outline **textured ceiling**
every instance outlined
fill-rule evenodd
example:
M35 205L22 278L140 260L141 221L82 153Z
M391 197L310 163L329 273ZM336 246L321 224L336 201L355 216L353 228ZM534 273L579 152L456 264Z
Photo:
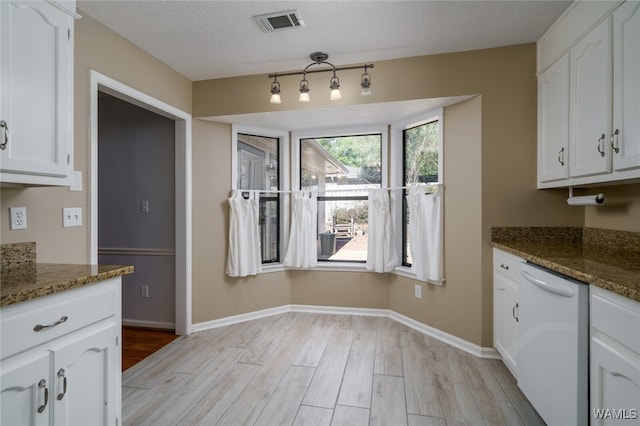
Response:
M93 1L78 1L79 13L94 18L191 80L199 80L301 69L311 62L308 57L311 52L324 51L330 54L329 60L337 66L414 56L497 47L536 41L569 5L567 1L396 1L152 1ZM254 15L281 11L298 8L305 24L304 28L265 33L253 19Z

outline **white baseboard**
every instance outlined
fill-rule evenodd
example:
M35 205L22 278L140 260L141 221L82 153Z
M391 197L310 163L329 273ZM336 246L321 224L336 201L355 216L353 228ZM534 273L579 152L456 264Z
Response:
M482 347L440 330L388 309L358 308L310 305L284 305L279 307L271 308L200 323L193 324L192 331L196 332L262 318L274 315L290 312L300 312L324 314L355 315L383 317L387 317L425 334L480 358L491 359L501 359L499 354L493 347Z
M203 331L216 328L235 324L251 320L259 319L283 313L291 312L290 305L283 305L283 306L265 309L251 312L243 314L235 315L192 325L191 330L193 332Z
M122 325L126 326L157 329L175 330L175 323L171 322L149 321L132 319L128 319L122 318Z

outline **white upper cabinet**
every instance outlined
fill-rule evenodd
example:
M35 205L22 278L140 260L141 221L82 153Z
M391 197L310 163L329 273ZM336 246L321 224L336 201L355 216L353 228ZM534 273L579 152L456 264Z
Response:
M565 187L612 182L637 181L640 177L640 78L640 17L640 1L631 0L624 2L574 2L538 43L538 188Z
M70 183L73 155L73 17L68 9L70 4L61 5L42 1L1 1L0 6L0 75L1 85L0 118L2 126L0 130L0 183L39 185L66 185Z
M570 95L571 115L570 122L570 177L586 176L611 172L611 150L608 142L611 125L611 62L610 21L608 18L595 28L570 51Z
M613 168L616 172L640 168L640 1L629 1L620 7L613 15L614 71L613 132L611 136L611 144L613 151Z
M538 174L540 182L549 182L569 177L569 154L568 150L569 136L569 58L566 54L538 77Z

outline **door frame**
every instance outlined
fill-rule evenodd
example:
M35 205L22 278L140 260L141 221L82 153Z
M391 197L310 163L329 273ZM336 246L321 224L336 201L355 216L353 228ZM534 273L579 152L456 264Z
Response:
M192 328L192 176L192 134L191 115L94 70L90 70L90 236L90 264L98 264L98 90L117 98L175 121L175 250L175 332L179 335L190 335Z

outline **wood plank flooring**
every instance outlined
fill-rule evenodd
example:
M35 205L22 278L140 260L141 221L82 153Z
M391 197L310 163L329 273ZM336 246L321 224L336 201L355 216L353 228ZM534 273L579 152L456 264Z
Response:
M154 329L147 329L132 327L122 327L122 371L126 370L166 345L178 337L173 331Z
M545 425L518 388L514 379L501 361L480 359L422 334L388 318L304 313L287 313L180 337L123 373L123 425L271 425L382 425L386 426L451 425Z

